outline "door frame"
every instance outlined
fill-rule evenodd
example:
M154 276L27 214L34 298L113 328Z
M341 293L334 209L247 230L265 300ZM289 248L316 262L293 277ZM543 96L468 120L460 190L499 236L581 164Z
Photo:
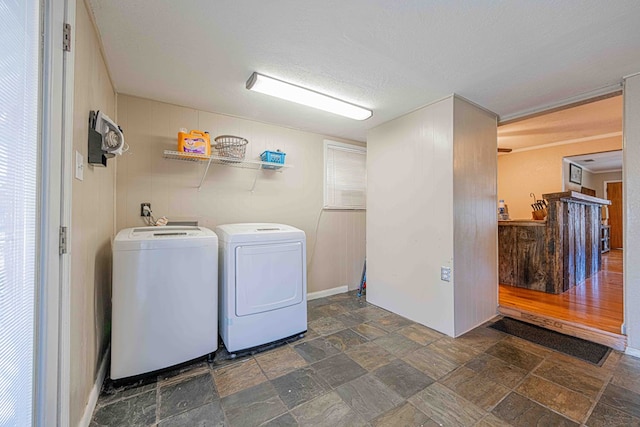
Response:
M623 188L622 190L624 195L624 185L623 180L609 180L607 181L603 181L604 191L603 190L604 198L608 200L608 196L607 185L609 183L615 183L619 182L622 183ZM623 214L622 235L623 241L624 239L624 210L625 204L624 199L623 197L622 206ZM609 208L608 204L605 208L605 209L607 213L607 222L609 219ZM624 288L624 283L623 286Z
M60 254L59 239L60 227L64 225L70 231L71 205L71 157L73 126L73 35L71 52L63 51L63 25L68 22L73 28L75 23L75 0L42 0L41 5L41 27L42 33L40 82L40 152L38 228L38 264L34 376L34 425L69 425L70 395L69 318L70 254Z
M576 107L583 104L594 102L598 100L620 95L624 102L626 94L625 91L625 79L628 77L622 77L621 82L601 89L598 94L588 93L582 96L562 101L550 106L543 107L534 111L507 117L503 120L498 120L497 127L516 121L518 121L559 110ZM626 127L623 119L622 130L622 136L623 176L623 180L615 180L605 181L603 185L606 195L606 182L623 182L623 199L622 203L623 213L623 246L627 239L626 217L627 213L627 200L625 192L626 187L624 181L624 162L626 161L627 151L625 145L625 135ZM620 333L628 337L626 327L628 314L627 301L627 290L626 269L623 269L623 306L622 308L623 320ZM497 287L497 299L498 303L496 308L499 313L500 305L500 284L498 279ZM565 173L564 162L565 158L563 158L562 171L562 184L563 192L565 189ZM624 251L624 266L627 261L628 251ZM637 357L640 357L640 352L632 354ZM626 114L623 106L623 118ZM498 197L496 193L496 202Z
M612 183L623 182L623 180L609 180L607 181L603 181L603 187L604 185L603 194L605 195L605 199L608 196L607 191L607 185L608 183Z

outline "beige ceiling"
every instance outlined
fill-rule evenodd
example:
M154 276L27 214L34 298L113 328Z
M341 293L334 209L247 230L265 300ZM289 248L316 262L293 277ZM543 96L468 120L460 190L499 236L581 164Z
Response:
M510 148L516 151L549 144L559 145L559 144L592 140L615 136L622 138L622 124L623 100L621 95L602 100L507 124L498 128L498 147L503 148Z
M566 157L564 158L571 162L576 163L588 171L595 173L601 173L605 172L618 171L622 170L623 162L622 150L617 150L613 151L609 151L597 153L592 153Z

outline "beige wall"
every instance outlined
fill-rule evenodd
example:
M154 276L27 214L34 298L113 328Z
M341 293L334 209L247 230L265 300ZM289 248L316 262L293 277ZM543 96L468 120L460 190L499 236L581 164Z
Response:
M625 310L625 322L628 338L628 347L632 349L635 356L640 356L640 264L638 260L640 252L640 194L638 190L640 186L640 73L625 80L624 97L624 125L623 182L625 209L623 216L624 228L624 288Z
M504 199L509 209L511 219L530 219L532 198L528 195L533 192L538 199L544 194L563 191L563 158L567 156L620 149L622 145L621 137L616 137L579 143L562 145L534 150L515 152L498 155L498 199Z
M84 181L73 179L72 193L71 256L71 322L70 326L71 348L71 376L70 417L71 425L77 425L83 415L88 398L96 379L98 368L107 345L110 320L111 247L110 243L114 229L115 160L110 160L107 168L88 166L87 159L88 116L90 110L101 110L111 117L115 117L115 95L101 54L97 37L83 1L77 1L76 6L76 23L74 31L75 47L74 119L73 140L74 150L80 151L85 158ZM75 157L69 160L75 165Z
M155 217L166 216L171 220L197 220L201 226L212 228L220 224L244 222L273 222L289 224L305 231L307 237L308 291L313 292L346 285L353 289L358 285L365 254L365 211L322 211L323 197L323 141L325 136L119 94L118 99L118 122L122 127L131 150L118 160L117 180L116 223L118 229L144 225L139 213L141 202L150 202ZM205 164L163 159L163 150L176 150L178 129L183 128L209 131L213 137L224 134L238 135L248 139L247 159L256 159L262 151L280 149L287 154L286 162L294 166L280 173L264 171L258 172L254 193L250 192L256 173L252 170L216 165L211 166L201 191L196 188L205 169Z
M604 189L604 183L608 181L622 181L622 170L617 172L595 173L592 176L593 187L596 191L596 196L601 198L605 198Z
M594 174L590 172L583 168L582 173L582 180L581 184L578 184L570 182L570 174L571 162L564 158L562 164L563 169L562 173L563 181L562 186L560 191L575 191L580 192L583 187L596 190L595 185L595 181ZM541 197L539 196L536 194L537 197Z
M372 129L368 134L367 151L368 198L367 203L367 300L375 304L454 337L494 315L497 305L497 225L495 213L496 188L496 118L456 97L450 97ZM453 268L452 282L445 282L440 279L441 266ZM390 162L389 158L397 158L397 153L403 153L402 161Z

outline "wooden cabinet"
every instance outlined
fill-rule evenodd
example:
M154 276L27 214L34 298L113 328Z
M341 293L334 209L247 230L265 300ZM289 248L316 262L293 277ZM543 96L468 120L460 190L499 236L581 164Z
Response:
M608 225L601 225L601 253L609 252L610 248L610 226Z
M575 192L543 194L543 198L548 201L548 215L546 221L499 221L498 239L499 253L499 281L503 284L556 294L562 293L574 286L583 282L601 269L601 251L603 247L601 219L601 206L611 204L608 200L601 199Z

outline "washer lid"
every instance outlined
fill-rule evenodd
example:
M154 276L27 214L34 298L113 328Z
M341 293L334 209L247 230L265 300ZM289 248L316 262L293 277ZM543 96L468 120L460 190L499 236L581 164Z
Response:
M236 224L227 224L216 227L215 231L221 241L228 242L256 242L280 240L305 240L305 235L303 231L294 227L288 225L273 223L240 223Z
M117 234L114 240L114 250L129 250L152 249L171 247L186 247L203 246L213 244L217 244L217 237L215 233L209 229L203 227L181 226L155 226L150 227L140 227L124 229Z

